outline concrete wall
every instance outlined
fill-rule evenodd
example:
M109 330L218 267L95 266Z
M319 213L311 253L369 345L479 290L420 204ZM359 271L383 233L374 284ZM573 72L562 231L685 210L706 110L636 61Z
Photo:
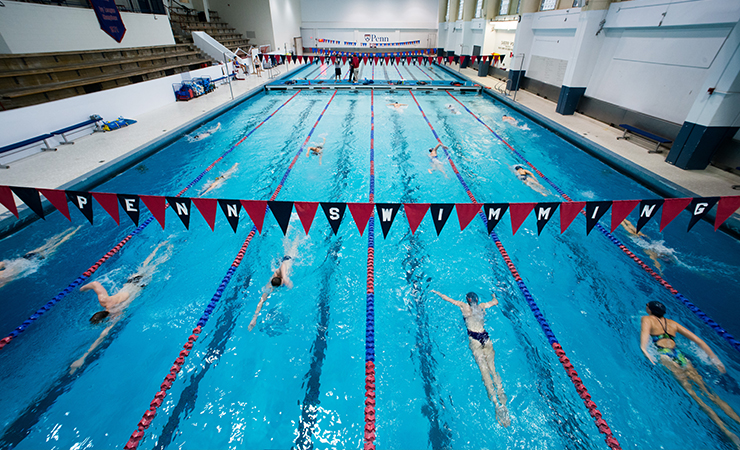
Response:
M250 44L259 45L267 44L271 45L271 49L275 50L278 44L275 40L273 21L271 15L271 0L251 0L247 1L239 0L209 0L210 9L218 12L221 20L227 22L240 33L246 37L246 31L254 32L256 36L254 39L250 38Z
M10 1L4 1L4 7L0 8L0 54L14 54L77 51L169 45L175 44L169 21L166 15L139 14L122 12L121 16L127 30L120 44L100 29L100 26L92 9L65 7Z
M301 4L301 0L270 0L270 10L274 35L274 50L285 50L289 51L294 50L294 37L301 37L301 23L302 19Z

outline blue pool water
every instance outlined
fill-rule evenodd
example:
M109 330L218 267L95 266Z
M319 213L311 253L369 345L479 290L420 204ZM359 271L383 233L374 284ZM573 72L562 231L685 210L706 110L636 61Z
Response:
M460 232L455 211L439 237L427 216L413 236L401 211L385 239L375 218L375 349L378 449L608 448L479 219ZM256 236L138 448L361 448L364 426L367 229L361 238L348 211L336 236L320 209L307 237L295 213L286 239L269 213L262 234ZM154 221L91 277L115 292L157 247L151 279L100 346L92 352L81 369L70 375L70 365L87 351L103 329L87 321L99 308L93 293L74 291L1 351L0 448L120 448L127 442L253 226L244 210L235 234L219 210L215 232L195 213L188 232L170 210L164 230ZM669 315L707 341L727 367L728 375L719 376L700 349L679 337L679 342L712 388L736 410L740 410L740 355L596 230L586 237L582 216L562 235L556 217L539 236L531 216L513 237L508 215L495 230L622 448L733 448L730 442L663 368L649 364L639 349L639 325L646 301L659 300L668 305ZM370 109L374 108L375 202L469 202L468 196L446 162L445 173L429 174L428 149L437 142L409 92L338 92L327 107L333 92L301 92L183 195L194 197L226 171L232 176L205 197L268 200L325 107L310 141L326 140L323 161L300 154L276 200L347 202L368 202L370 177ZM135 228L123 214L119 228L96 203L94 226L74 210L71 224L57 212L0 241L0 258L15 260L63 231L83 226L53 254L0 289L0 332L4 337ZM614 234L653 268L649 254L657 252L664 278L735 336L740 336L740 311L735 302L740 276L740 244L701 221L688 235L684 213L661 233L656 219L642 230L649 238L633 239L620 227ZM573 147L526 118L480 95L454 95L575 200L656 198L653 193ZM481 202L561 201L551 187L546 197L517 180L511 167L522 162L446 93L415 93L417 100L475 197ZM222 127L208 138L195 142L187 136L95 189L102 192L174 195L296 92L261 94L200 128ZM495 292L501 304L488 310L486 322L509 403L511 427L499 426L469 348L459 309L437 298L432 289L462 300L467 291L476 291L484 302ZM247 329L262 291L278 261L293 243L297 245L292 288L276 290L266 303L252 332ZM503 114L512 115L525 130L502 121ZM740 426L721 413L722 420L737 434Z
M379 81L386 81L391 80L412 82L417 81L429 82L452 81L461 80L437 65L419 64L414 60L411 64L406 64L405 59L403 64L374 64L361 62L357 74L358 81L368 80ZM290 78L296 80L333 80L335 75L335 67L327 57L324 64L315 63L304 67L290 74ZM349 73L349 63L344 63L341 68L342 80L347 82Z

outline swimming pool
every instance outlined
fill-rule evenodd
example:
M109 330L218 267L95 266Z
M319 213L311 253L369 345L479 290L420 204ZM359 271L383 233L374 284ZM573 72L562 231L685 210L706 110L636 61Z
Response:
M276 199L297 201L368 202L373 179L374 202L469 202L469 198L449 164L431 174L427 148L435 146L434 128L463 179L479 202L520 202L561 201L549 184L545 196L517 180L512 167L523 162L462 108L470 109L575 200L654 198L654 194L566 143L522 116L480 96L427 92L279 92L264 93L201 127L200 131L222 126L206 139L182 139L96 189L103 192L174 195L253 129L252 134L207 173L185 196L194 196L223 173L231 176L205 197L267 200L299 153ZM377 447L388 448L607 448L603 438L553 351L482 222L476 219L461 233L453 213L439 237L428 217L412 236L401 212L385 238L375 218L374 285ZM365 385L368 231L361 237L348 211L335 236L320 209L307 237L294 213L287 239L269 213L262 234L255 236L139 447L144 448L357 448L363 446ZM121 285L158 246L150 280L102 344L73 375L68 370L102 332L87 321L98 308L93 294L74 291L1 351L4 393L0 415L2 448L121 447L128 440L249 233L252 223L243 211L235 234L219 212L214 233L200 217L193 217L188 232L170 210L165 229L150 223L92 276L112 291ZM740 406L740 391L732 377L740 368L740 358L733 349L597 231L583 233L584 219L579 217L564 235L551 223L539 235L530 217L513 237L509 220L500 221L495 231L614 434L624 448L732 448L729 441L663 369L651 366L638 349L639 323L646 301L658 298L668 306L670 315L708 342L728 368L729 376L718 377L693 345L687 351L711 386L737 410ZM653 267L649 252L656 255L664 278L737 337L740 333L736 298L740 260L739 243L700 221L687 235L685 213L661 233L654 219L643 230L647 238L632 237L620 227L614 234ZM94 226L74 211L71 225L57 212L0 242L2 259L18 258L62 232L84 225L53 254L1 289L4 336L132 231L125 215L119 228L97 204ZM470 352L459 311L430 292L434 289L461 301L467 291L476 291L485 302L495 291L501 303L488 311L486 322L509 403L511 427L500 427ZM274 292L264 307L253 332L246 329L264 286L293 241L298 243L292 288ZM311 133L310 143L326 138L321 165L301 147ZM505 114L517 120L516 125L500 120ZM256 126L283 105L268 122ZM374 170L371 177L371 132Z

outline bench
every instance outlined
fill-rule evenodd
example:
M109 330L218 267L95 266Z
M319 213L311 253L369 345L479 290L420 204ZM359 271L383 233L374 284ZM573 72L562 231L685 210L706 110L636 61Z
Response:
M617 139L623 139L628 140L629 138L628 133L632 133L657 143L655 150L649 150L648 153L662 153L662 150L660 150L660 145L672 143L672 140L670 140L632 126L627 124L620 124L619 127L624 129L624 133L622 137L617 137Z

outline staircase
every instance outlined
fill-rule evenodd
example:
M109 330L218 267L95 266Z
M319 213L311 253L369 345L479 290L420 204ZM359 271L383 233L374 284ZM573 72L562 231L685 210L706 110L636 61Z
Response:
M187 44L193 44L192 31L202 31L207 33L217 41L230 50L234 51L238 48L247 49L249 45L247 40L243 35L239 33L226 22L222 22L217 11L209 11L211 22L205 21L205 13L192 10L184 10L180 8L172 8L170 11L170 21L175 39L176 43Z

